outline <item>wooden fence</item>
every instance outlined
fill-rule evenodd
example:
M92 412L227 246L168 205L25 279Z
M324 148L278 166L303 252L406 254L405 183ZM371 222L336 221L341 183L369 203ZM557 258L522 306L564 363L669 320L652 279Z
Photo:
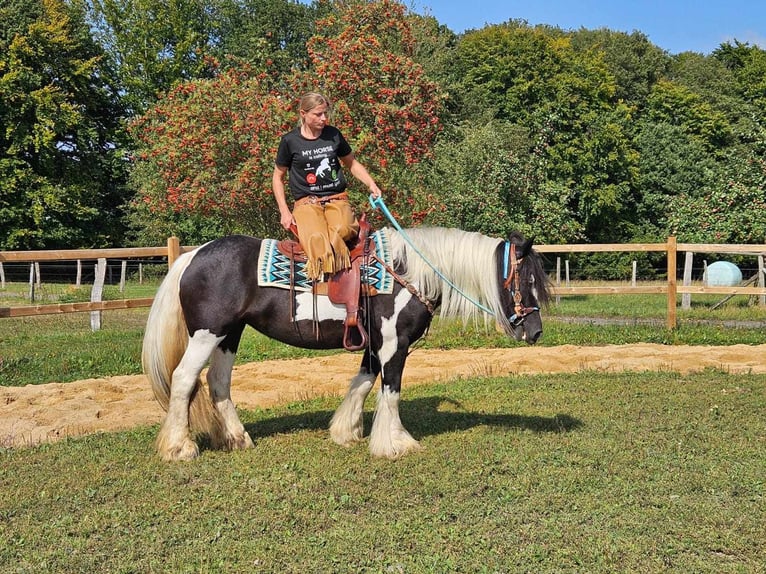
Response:
M661 285L603 286L554 286L554 296L583 294L667 294L667 328L674 329L677 325L677 294L760 295L762 304L766 296L764 261L766 254L766 245L728 244L699 244L677 243L675 237L669 237L666 243L607 244L535 245L537 252L557 254L605 252L665 252L667 261L667 282ZM691 286L691 256L695 253L738 254L758 257L758 286ZM170 237L164 247L37 251L0 251L0 262L34 262L45 261L141 258L158 256L167 257L170 266L180 254L197 248L192 246L181 246L177 237ZM11 307L0 307L0 318L48 314L145 307L151 305L152 298ZM678 252L687 253L683 284L678 286L677 277Z

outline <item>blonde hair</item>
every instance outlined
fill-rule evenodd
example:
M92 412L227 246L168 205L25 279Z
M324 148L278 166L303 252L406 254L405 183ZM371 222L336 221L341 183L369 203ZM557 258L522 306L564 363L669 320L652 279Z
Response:
M323 104L327 106L329 114L332 105L329 99L323 95L317 92L309 92L302 96L299 101L299 111L307 112L316 107ZM301 115L300 120L300 124L304 123Z

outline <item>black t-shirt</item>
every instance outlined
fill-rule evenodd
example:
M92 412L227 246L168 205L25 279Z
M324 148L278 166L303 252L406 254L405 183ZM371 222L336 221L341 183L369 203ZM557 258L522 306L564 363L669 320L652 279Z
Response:
M342 171L339 159L351 153L352 149L338 129L332 126L325 126L317 139L312 140L302 137L299 126L283 136L279 145L275 165L289 168L289 187L295 200L309 195L326 196L340 193L346 189L347 181Z

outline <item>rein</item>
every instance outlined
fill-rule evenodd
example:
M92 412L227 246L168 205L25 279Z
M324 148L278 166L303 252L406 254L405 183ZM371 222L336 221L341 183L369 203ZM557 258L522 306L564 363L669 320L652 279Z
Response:
M523 258L516 259L515 245L506 239L505 244L504 269L504 280L503 287L511 292L514 302L514 314L508 318L512 325L519 326L527 315L540 309L536 307L524 307L522 303L522 297L520 289L520 278L517 267L523 262ZM437 275L455 291L467 300L483 311L491 316L495 316L494 312L469 296L460 289L438 270L412 242L408 236L387 208L382 197L374 198L371 194L369 200L372 207L380 209L397 231L401 234L405 241ZM395 279L423 302L424 300L421 295L415 292L413 286L405 282L386 265L387 272L389 271ZM433 315L432 305L427 303L427 307ZM511 282L515 277L514 288L511 290Z

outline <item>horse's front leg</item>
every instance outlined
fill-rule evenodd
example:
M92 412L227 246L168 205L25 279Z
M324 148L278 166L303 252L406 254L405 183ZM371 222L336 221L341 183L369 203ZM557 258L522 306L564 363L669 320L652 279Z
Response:
M363 439L363 410L365 401L371 390L380 371L379 363L375 357L371 355L368 348L365 352L359 372L351 381L349 388L341 404L333 415L330 425L330 434L333 441L341 446L348 446Z
M402 375L407 354L407 347L397 350L389 360L382 364L382 382L381 389L378 395L375 413L370 438L370 451L373 456L395 459L415 450L420 450L420 445L403 426L399 414L399 406Z

